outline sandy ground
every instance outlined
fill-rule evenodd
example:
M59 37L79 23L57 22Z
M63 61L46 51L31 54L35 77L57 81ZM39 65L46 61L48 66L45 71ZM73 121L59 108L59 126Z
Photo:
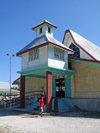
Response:
M91 116L86 116L80 115L83 113L81 113L78 115L77 115L74 113L66 113L62 115L56 116L45 116L41 118L39 115L33 115L17 112L4 110L0 109L0 133L100 133L100 116L95 118L91 118Z

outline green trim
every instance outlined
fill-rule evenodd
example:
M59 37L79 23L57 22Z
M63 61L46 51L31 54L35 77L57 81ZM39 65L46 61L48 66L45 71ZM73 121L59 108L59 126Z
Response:
M61 69L48 66L41 66L43 67L38 67L31 69L30 69L19 71L17 72L20 73L22 75L29 75L33 74L40 73L48 71L55 73L58 73L64 75L72 75L76 72L72 70Z
M69 62L81 64L92 66L100 67L100 63L91 62L87 61L72 60L70 58Z

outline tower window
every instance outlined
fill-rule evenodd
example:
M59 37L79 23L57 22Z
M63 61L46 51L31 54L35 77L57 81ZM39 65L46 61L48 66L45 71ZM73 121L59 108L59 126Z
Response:
M48 27L48 32L51 33L51 29L52 28Z
M40 28L40 35L42 32L42 28Z

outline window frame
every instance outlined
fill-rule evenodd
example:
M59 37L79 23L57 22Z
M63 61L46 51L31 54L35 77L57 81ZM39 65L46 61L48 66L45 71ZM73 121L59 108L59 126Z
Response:
M52 28L48 27L48 33L51 33L51 29Z
M33 51L29 51L29 56L28 60L29 62L33 61Z
M42 26L39 30L39 34L42 34L43 33L43 29Z
M39 48L35 48L33 52L34 53L33 56L33 60L38 60L39 58ZM36 53L36 51L37 51L37 52ZM35 55L36 54L38 55Z
M73 43L71 43L69 47L71 49L74 51L74 54L69 54L69 57L73 57L80 58L80 49Z
M61 61L65 61L65 51L58 48L54 48L54 58L60 60ZM58 52L56 53L56 50ZM57 54L58 54L59 55L55 55ZM62 54L62 55L61 56L61 54ZM57 56L58 56L58 57L57 58Z

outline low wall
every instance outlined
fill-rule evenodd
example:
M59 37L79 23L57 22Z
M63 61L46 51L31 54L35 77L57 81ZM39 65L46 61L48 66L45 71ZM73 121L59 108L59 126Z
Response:
M99 111L100 113L100 98L72 98L71 100L72 104L76 105L78 107L83 110L94 111Z

